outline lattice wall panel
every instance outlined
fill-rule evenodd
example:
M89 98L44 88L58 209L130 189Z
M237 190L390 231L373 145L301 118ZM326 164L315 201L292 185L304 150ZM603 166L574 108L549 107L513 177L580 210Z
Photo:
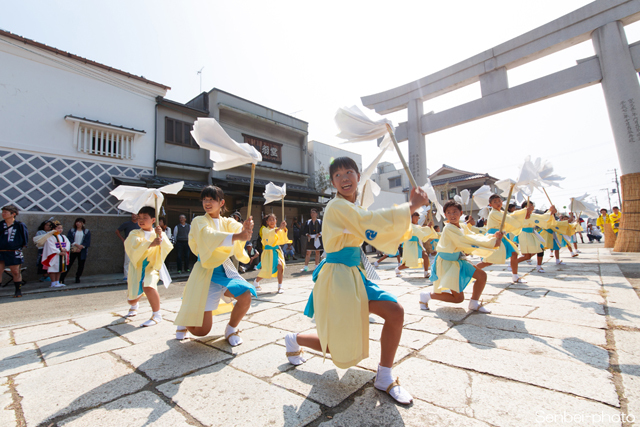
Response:
M117 199L108 194L113 188L111 177L118 176L136 178L142 175L151 175L153 170L86 161L43 155L38 155L15 151L0 150L0 207L10 203L15 204L25 211L37 212L103 214L116 214Z

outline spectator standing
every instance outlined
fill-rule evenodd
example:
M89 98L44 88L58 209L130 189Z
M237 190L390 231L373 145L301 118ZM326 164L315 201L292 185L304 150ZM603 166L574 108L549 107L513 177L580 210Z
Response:
M65 285L60 282L61 273L66 272L68 267L69 259L69 253L71 245L69 240L63 233L63 227L61 223L57 221L53 221L52 225L56 231L46 240L43 251L43 265L47 270L51 278L51 288L64 287Z
M116 231L116 235L121 239L123 246L126 239L131 231L135 230L140 228L138 224L138 218L137 214L131 214L131 220L121 224L119 228ZM124 257L124 263L123 268L124 272L124 276L123 280L128 280L128 272L130 260L125 250Z
M309 270L308 265L310 260L311 252L315 251L315 263L317 267L320 262L320 253L324 250L322 240L322 221L318 217L318 213L316 209L311 209L311 219L306 222L303 232L307 238L307 243L305 261L305 265L301 271L305 272Z
M160 217L159 218L159 224L165 234L169 240L169 241L173 242L173 237L171 230L171 228L167 226L166 219L166 218L162 216Z
M15 291L14 297L22 297L21 288L25 282L22 280L21 267L24 259L22 250L28 244L28 231L26 225L15 219L19 212L18 208L14 205L7 205L2 208L2 221L0 221L0 261L0 275L4 272L5 266L9 268L14 281Z
M188 243L188 237L190 230L190 224L186 223L186 215L180 215L179 220L180 223L174 227L173 235L175 243L175 248L177 252L177 272L181 274L183 267L186 272L190 272L189 260L191 252Z
M51 222L52 218L44 221L40 224L33 240L36 246L38 251L37 260L37 274L40 276L39 281L51 281L46 270L42 267L42 259L43 247L46 240L53 232Z
M68 269L62 273L59 281L64 284L67 273L76 260L78 260L78 265L75 277L75 283L80 283L80 277L82 276L88 252L88 249L91 243L91 233L85 226L86 222L84 218L76 218L74 222L74 228L70 229L67 234L67 237L71 245Z
M293 243L294 249L298 254L302 254L300 237L301 239L301 229L297 218L298 217L294 218L292 227L293 229Z

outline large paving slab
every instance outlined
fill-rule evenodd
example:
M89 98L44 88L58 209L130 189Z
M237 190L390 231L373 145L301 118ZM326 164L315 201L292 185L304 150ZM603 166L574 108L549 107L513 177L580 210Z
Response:
M618 366L620 370L625 396L628 402L627 413L635 415L640 423L640 331L635 331L613 330L618 359Z
M606 329L607 325L606 317L597 313L592 309L568 309L564 307L557 307L552 304L548 304L539 307L526 316L528 318L532 318L554 322L571 324L581 326L586 326L594 328Z
M134 320L124 323L114 325L107 328L118 335L135 344L164 338L169 339L175 336L176 327L173 322L166 319L155 325L150 327L143 327L142 324L148 320L147 316L138 316Z
M274 344L270 344L256 351L252 351L235 357L229 363L230 366L260 378L269 378L293 368L294 365L290 364L286 356L286 350L284 346ZM306 358L311 358L314 356L307 353Z
M3 378L0 378L0 425L4 426L9 427L17 426L17 421L16 417L15 412L11 407L13 401L11 393L9 388L6 384L2 384L7 380Z
M603 286L606 292L607 304L609 308L609 316L614 325L624 327L637 328L640 323L640 298L627 279L622 274L619 267L615 264L601 264Z
M194 340L179 341L174 339L149 341L113 352L155 381L170 379L185 375L197 370L214 364L232 357L231 355Z
M2 330L4 331L0 331L0 348L2 348L13 345L11 341L11 337L10 332L9 330Z
M94 315L82 317L73 319L73 322L77 324L86 330L95 329L121 324L126 322L127 318L121 316L114 313L102 313Z
M276 341L282 338L286 335L287 331L261 325L257 327L242 331L240 335L244 341L241 345L234 347L230 346L226 339L223 336L211 339L207 339L210 337L200 338L199 340L217 348L232 354L242 354Z
M315 327L315 323L314 320L300 313L296 313L293 315L281 320L274 322L270 326L292 332L301 332Z
M68 418L58 423L59 426L74 427L111 427L115 426L140 427L163 427L167 426L176 427L186 427L191 426L183 415L167 404L155 394L149 391L144 391L117 400L84 413L78 416Z
M355 398L354 402L344 411L338 414L328 421L319 424L320 427L359 427L382 426L431 427L488 427L488 424L438 407L414 398L414 403L410 406L398 405L383 392L372 387L366 389L362 395Z
M381 354L381 345L379 341L369 340L369 357L360 361L356 366L374 371L377 371L380 360ZM407 347L399 346L396 352L394 359L394 364L398 362L408 355L412 353L413 350Z
M15 340L15 344L21 344L38 341L50 338L80 332L84 330L82 328L67 321L62 321L53 323L31 326L25 328L15 329L13 331Z
M465 319L464 323L478 326L532 334L532 335L563 339L569 338L573 338L585 341L595 345L606 346L606 334L604 330L582 326L565 324L543 320L524 318L515 318L491 315L473 315Z
M48 339L36 342L47 365L54 365L108 351L129 346L130 344L106 329L97 329Z
M264 325L269 325L273 323L291 316L295 314L292 311L281 308L275 308L263 311L258 313L252 314L249 318L250 321L256 323Z
M441 334L446 332L453 324L446 320L437 317L436 318L434 314L421 317L419 321L415 322L405 325L405 329L428 332L432 334Z
M420 354L431 360L462 368L510 379L592 399L615 406L620 406L611 374L606 370L598 369L583 363L577 363L553 359L547 357L529 354L519 353L446 339L439 339L424 349Z
M448 337L456 340L528 354L540 355L566 361L579 361L601 369L609 369L609 354L607 350L589 343L579 340L570 338L564 339L558 339L496 329L484 328L469 324L462 324L454 327L445 334Z
M40 368L45 366L39 356L34 343L33 343L0 348L0 377L12 375L18 373Z
M329 359L323 361L322 357L314 357L296 368L273 377L272 382L286 389L296 391L314 401L330 407L336 406L375 377L375 373L357 368L341 369L336 367Z
M148 381L112 356L108 354L100 354L81 359L20 374L15 377L16 390L22 398L21 404L27 426L36 426L50 419L59 417L81 409L93 407L118 398L126 394L133 393L146 385Z
M408 329L403 329L400 342L400 345L406 347L416 350L421 349L430 342L437 338L437 335L418 330ZM370 327L370 338L379 342L382 333L383 325L377 324L372 324Z
M604 414L613 417L620 412L611 406L562 393L527 384L502 379L416 358L401 362L394 370L394 375L399 375L404 386L416 398L492 425L518 427L540 425L620 425L620 423L591 424L578 421L565 424L561 422L540 423L540 420L549 415L562 415L564 411L571 414Z
M156 388L203 424L221 426L231 425L240 426L304 426L318 417L321 413L319 405L277 386L269 384L250 375L223 364L217 364L179 380L165 383Z

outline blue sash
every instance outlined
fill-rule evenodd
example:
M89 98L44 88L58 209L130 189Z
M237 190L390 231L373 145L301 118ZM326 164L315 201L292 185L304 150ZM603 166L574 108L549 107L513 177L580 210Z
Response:
M343 264L349 267L358 267L361 265L360 252L360 247L346 247L336 252L326 252L326 257L315 269L312 276L314 283L315 283L321 270L325 264ZM393 294L383 290L376 284L368 280L359 267L358 269L366 289L368 301L389 301L398 302ZM308 317L313 318L315 313L313 299L313 291L309 297L304 313Z
M272 258L272 269L271 274L273 274L277 272L277 268L279 260L279 256L278 251L279 247L277 246L270 246L268 245L263 248L265 250L269 250L273 251ZM262 268L261 262L257 265L258 270Z
M139 285L139 288L138 295L142 295L144 291L143 290L143 281L144 283L146 269L149 264L149 262L147 258L146 257L143 261L142 266L142 270L141 277Z
M468 261L459 259L460 255L460 252L448 253L438 252L431 268L431 276L430 280L434 283L439 280L437 272L437 262L438 258L448 261L458 262L460 268L459 271L459 292L463 292L467 285L471 281L476 270L475 266Z
M418 251L418 258L422 258L423 248L422 250L422 245L420 242L420 241L417 236L412 236L408 241L416 242L417 243ZM404 242L403 245L403 249L404 247Z
M504 244L506 252L506 257L508 260L515 251L516 253L516 249L510 241L503 236L501 243ZM488 230L486 234L494 234L499 231L499 229L493 228L492 228Z

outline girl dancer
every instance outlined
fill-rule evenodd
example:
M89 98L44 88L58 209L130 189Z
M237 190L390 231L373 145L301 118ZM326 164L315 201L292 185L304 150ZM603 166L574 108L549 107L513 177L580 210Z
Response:
M422 242L438 237L435 232L431 227L423 227L417 224L421 215L417 212L412 213L412 237L403 243L403 253L402 264L395 269L396 276L401 278L402 274L399 271L409 268L417 268L424 267L424 277L429 278L429 262L424 263L423 252Z
M275 214L271 213L266 216L264 221L267 226L262 231L262 238L263 250L261 258L261 263L257 266L260 270L258 276L254 281L254 288L259 291L262 290L259 282L264 278L277 277L278 283L278 293L283 293L282 284L285 265L285 259L282 251L279 246L293 242L287 238L287 233L286 222L282 221L280 227L275 229L277 220Z
M526 215L523 224L522 232L517 236L518 242L522 256L518 258L518 263L529 260L535 255L537 255L537 272L544 273L542 266L545 245L546 241L535 231L535 227L539 227L545 229L554 221L554 214L557 212L555 206L552 205L548 212L542 215L533 213L534 207L534 203L530 201L524 201L521 208L526 210Z

